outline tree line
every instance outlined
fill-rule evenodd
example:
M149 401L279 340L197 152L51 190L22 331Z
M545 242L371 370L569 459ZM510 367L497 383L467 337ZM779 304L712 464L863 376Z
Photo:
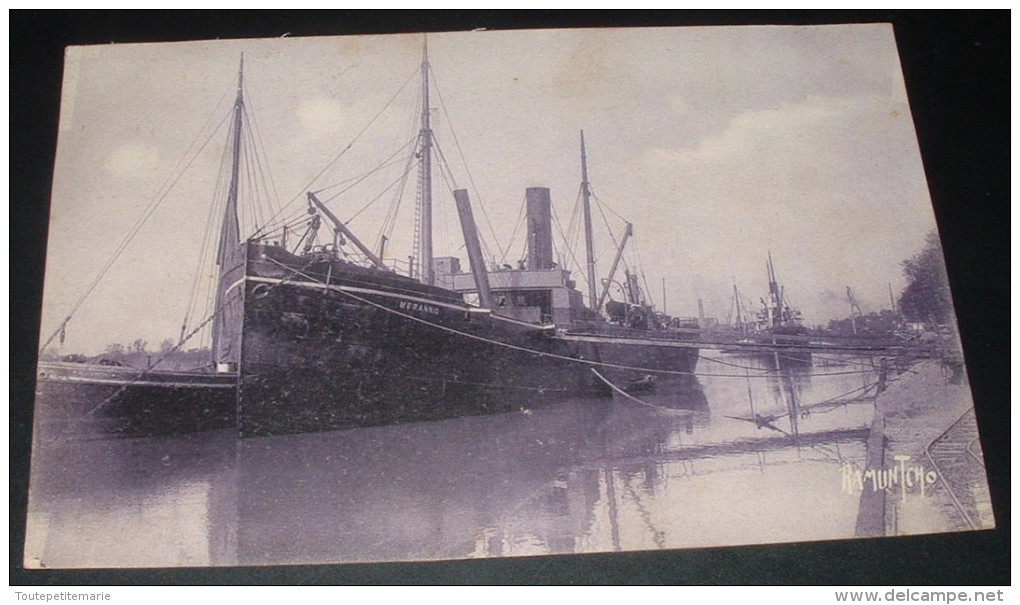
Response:
M889 335L903 328L905 323L919 323L931 328L952 323L954 313L943 251L938 235L934 230L926 235L923 248L916 254L900 263L907 282L897 299L897 309L881 311L830 321L828 327L830 333L841 335L862 334Z

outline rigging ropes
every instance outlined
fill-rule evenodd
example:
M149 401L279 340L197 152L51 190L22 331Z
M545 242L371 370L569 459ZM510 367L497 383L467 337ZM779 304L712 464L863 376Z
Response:
M269 235L263 232L266 227L265 216L276 212L276 186L269 166L265 161L266 152L261 132L254 114L249 108L252 104L245 88L245 95L239 108L236 104L232 111L241 111L241 120L236 125L241 128L241 133L235 133L235 123L231 123L227 136L229 141L239 136L242 143L237 160L243 176L238 182L238 199L246 202L237 206L239 223L256 234ZM210 251L216 245L218 218L223 212L227 194L225 184L229 179L233 159L231 146L224 146L213 199L206 222L202 245L191 288L180 335L182 339L195 315L200 299L200 287L203 282L209 281ZM214 286L210 286L205 299L207 315L214 305Z
M300 276L311 282L319 284L325 287L330 291L334 291L352 299L394 315L444 331L470 339L488 343L494 345L535 355L540 357L567 361L584 365L653 373L683 376L732 377L746 378L745 374L731 374L699 373L688 371L668 370L602 362L541 351L462 331L429 321L385 306L337 287L331 286L322 281L299 270L295 270L295 276ZM827 376L860 374L865 372L859 371L848 371L844 372L828 372L816 374L815 376Z
M293 198L283 205L277 213L270 217L269 221L275 221L281 213L290 207L293 203L299 199L304 199L305 192L310 190L312 185L335 166L338 161L354 146L377 120L383 115L394 101L402 92L413 79L418 72L417 68L408 77L397 91L390 98L387 102L341 151L336 154L308 183L295 194Z
M218 123L207 135L196 149L196 143L202 138L202 134L212 122L212 118L221 111L220 106L227 95L223 95L217 107L210 113L202 127L171 173L135 223L93 280L76 300L57 328L40 347L40 351L45 350L58 336L62 336L69 321L105 277L121 255L164 201L183 176L194 163L213 137L230 117L230 112L223 115Z
M461 145L454 129L441 94L436 78L429 65L429 71L431 75L430 79L433 84L447 123L456 148L460 157L461 162L468 176L468 180L473 190L478 198L477 202L498 250L502 248L482 199L481 200L480 191L475 182L464 155Z

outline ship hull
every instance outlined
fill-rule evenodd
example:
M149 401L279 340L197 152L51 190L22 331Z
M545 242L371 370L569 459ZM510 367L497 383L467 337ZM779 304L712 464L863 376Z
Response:
M601 377L623 385L659 370L663 378L691 376L699 354L691 345L663 339L658 342L629 335L562 334L552 326L540 326L504 317L464 304L448 291L397 281L375 283L361 271L349 274L335 264L324 271L307 267L287 273L277 262L269 266L254 254L245 280L238 401L238 426L241 436L257 436L409 422L526 409L571 397L609 393Z
M243 438L413 422L532 409L569 398L607 395L613 391L607 382L624 390L642 384L663 392L673 384L690 385L699 355L692 343L629 331L569 333L496 315L428 291L411 291L337 273L325 282L263 275L254 262L249 274L237 284L244 291L239 370L235 373L172 372L76 363L40 362L37 385L36 432L41 439L166 435L235 427Z
M37 375L35 421L37 436L42 439L87 438L111 436L144 436L165 435L235 427L236 419L236 376L196 372L143 370L131 367L59 362L39 362Z

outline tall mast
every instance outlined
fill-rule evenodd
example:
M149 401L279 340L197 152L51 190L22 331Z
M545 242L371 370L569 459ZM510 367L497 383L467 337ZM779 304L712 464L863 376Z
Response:
M767 263L767 267L770 293L775 295L777 303L778 299L779 290L777 281L775 276L774 267L770 251L768 251Z
M782 320L783 297L782 292L775 275L774 267L770 251L768 251L768 257L767 266L769 278L770 304L774 306L769 309L770 318L770 324L774 327L780 325Z
M240 155L242 143L242 134L244 103L243 94L243 54L242 54L239 67L237 93L234 107L231 170L231 177L222 227L217 262L221 267L227 255L240 241L237 206L240 166Z
M217 262L219 269L219 282L217 290L215 319L212 329L212 350L213 362L218 369L230 370L239 360L240 334L239 330L240 314L239 301L227 301L228 281L227 274L243 261L243 253L239 253L240 233L238 215L238 203L240 172L240 158L242 147L244 103L243 94L243 53L239 65L237 93L233 113L231 176L221 230ZM184 337L182 325L182 343Z
M591 193L588 179L587 162L583 130L581 135L582 192L585 236L588 288L589 292L589 306L596 310L598 301L596 287L595 263L590 202Z
M427 37L423 47L423 58L421 66L422 82L422 109L420 139L420 154L421 158L420 171L421 198L420 205L421 212L419 230L419 255L421 266L421 280L428 285L434 285L432 226L432 204L431 161L432 132L430 126L429 95L429 71Z
M736 316L737 327L743 330L743 323L741 315L740 299L737 286L734 282L733 291L734 289L734 301Z

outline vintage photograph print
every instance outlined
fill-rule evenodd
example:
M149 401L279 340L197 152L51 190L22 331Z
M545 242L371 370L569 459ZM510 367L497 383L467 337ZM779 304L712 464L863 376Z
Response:
M236 566L406 561L668 549L911 535L988 529L995 526L980 441L936 224L890 24L503 31L75 46L66 50L42 312L24 562L29 569Z

